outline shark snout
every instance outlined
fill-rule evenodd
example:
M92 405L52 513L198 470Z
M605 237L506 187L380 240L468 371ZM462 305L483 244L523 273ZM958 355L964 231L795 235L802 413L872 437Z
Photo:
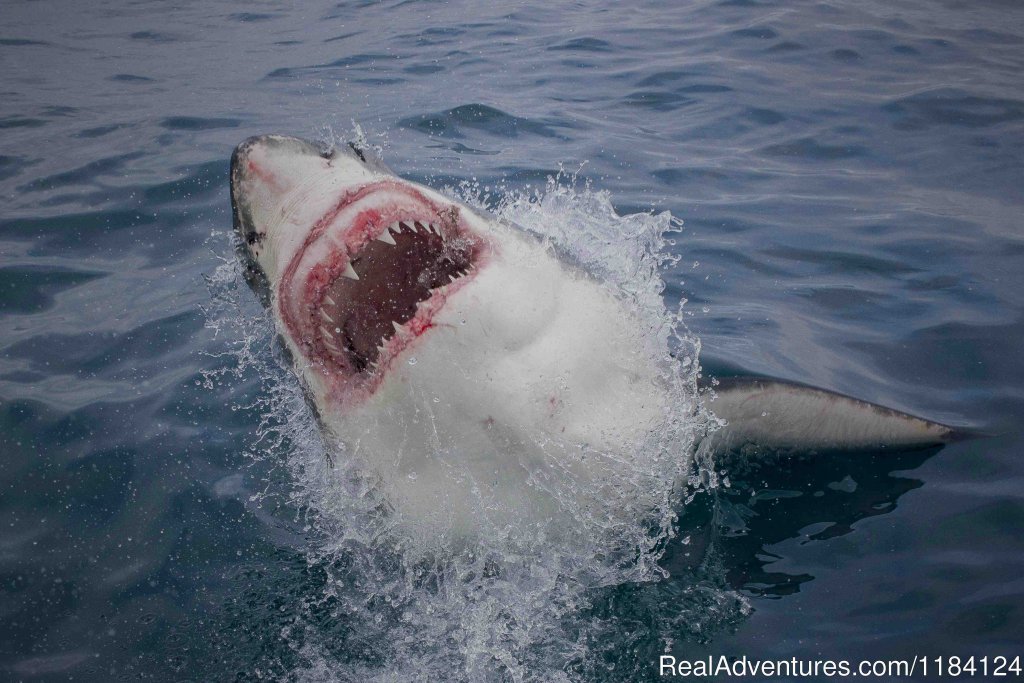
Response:
M278 210L287 196L308 177L323 170L332 156L306 140L287 136L263 135L249 138L236 147L231 160L231 193L235 227L247 244L252 245L264 239L266 229L274 212Z

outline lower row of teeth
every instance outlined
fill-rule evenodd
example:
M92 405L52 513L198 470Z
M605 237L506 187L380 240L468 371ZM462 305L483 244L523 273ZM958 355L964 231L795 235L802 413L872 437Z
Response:
M321 308L319 312L321 318L324 323L319 326L325 345L332 350L340 353L340 350L336 344L335 333L341 333L341 328L337 327L337 323L329 314L325 309ZM451 283L455 281L460 277L467 275L475 268L471 265L461 271L457 271L458 275L449 275ZM379 357L383 355L387 337L383 337L378 345ZM396 321L392 321L392 325L396 334L401 331L402 325ZM336 306L336 302L328 295L324 297L324 301L332 306ZM372 363L371 367L376 368L378 363ZM433 291L440 288L435 288Z
M331 330L326 325L321 325L320 330L323 336L324 343L328 348L337 353L342 352L335 343L336 340ZM378 360L369 366L376 370L384 353L386 344L386 337L382 338L377 346L378 356ZM396 321L391 321L396 334L400 332L402 326ZM333 332L340 333L340 328L335 327Z

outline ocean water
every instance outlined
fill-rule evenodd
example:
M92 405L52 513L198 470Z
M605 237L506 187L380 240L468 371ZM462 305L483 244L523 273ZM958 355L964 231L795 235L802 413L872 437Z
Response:
M1024 8L1013 2L768 2L727 0L686 3L194 2L11 2L0 6L0 677L6 680L429 680L658 681L658 655L857 660L1024 654L1024 465L1020 460L1024 409ZM489 206L555 225L574 248L637 250L637 233L673 226L659 246L665 311L681 310L688 340L699 339L704 375L756 373L803 381L983 432L986 436L925 452L735 459L711 464L719 485L690 488L656 569L592 589L567 589L541 555L520 582L453 573L446 588L410 587L402 553L362 552L343 541L357 524L339 497L296 382L283 370L266 320L234 268L227 172L232 147L251 134L278 132L337 142L359 130L403 177L482 196ZM540 198L527 212L511 198ZM599 228L573 235L573 221Z

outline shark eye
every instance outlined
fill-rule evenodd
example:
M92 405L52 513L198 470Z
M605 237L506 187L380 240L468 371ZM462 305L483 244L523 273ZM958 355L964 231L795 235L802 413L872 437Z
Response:
M468 274L474 267L473 249L471 244L455 235L448 235L438 224L419 221L395 222L354 254L346 268L328 287L312 313L317 317L320 338L329 355L344 360L344 364L358 373L371 372L380 358L382 348L398 329L416 315L418 305L432 296L435 291Z

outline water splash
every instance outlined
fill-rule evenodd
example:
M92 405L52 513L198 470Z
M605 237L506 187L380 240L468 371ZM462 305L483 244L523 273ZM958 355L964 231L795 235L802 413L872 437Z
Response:
M262 386L255 401L237 407L257 412L260 424L246 452L268 474L256 502L282 496L309 541L305 560L322 578L292 606L294 619L277 635L293 655L277 662L289 679L315 681L439 680L456 681L572 681L622 677L624 664L608 663L631 651L634 667L647 667L674 639L710 633L747 608L704 567L694 585L668 580L661 561L673 541L683 497L715 484L713 463L703 458L694 464L696 444L714 422L697 398L700 344L681 324L681 308L672 314L665 309L660 273L675 262L663 253L666 237L682 225L667 212L617 215L607 192L596 191L573 174L559 174L543 188L492 195L471 183L447 190L450 195L530 229L600 279L617 296L630 304L647 326L646 343L664 359L664 378L672 397L673 412L640 449L615 486L587 497L578 489L592 484L562 468L559 476L533 482L549 488L575 522L572 534L560 536L556 527L496 528L471 547L424 543L406 533L354 446L327 445L276 340L272 322L245 291L242 267L229 258L208 278L213 299L206 312L209 327L226 340L228 363L204 376L210 384L256 376ZM646 625L639 631L621 627L626 615ZM592 506L579 505L582 499L604 501ZM424 411L429 415L431 397L424 396Z

